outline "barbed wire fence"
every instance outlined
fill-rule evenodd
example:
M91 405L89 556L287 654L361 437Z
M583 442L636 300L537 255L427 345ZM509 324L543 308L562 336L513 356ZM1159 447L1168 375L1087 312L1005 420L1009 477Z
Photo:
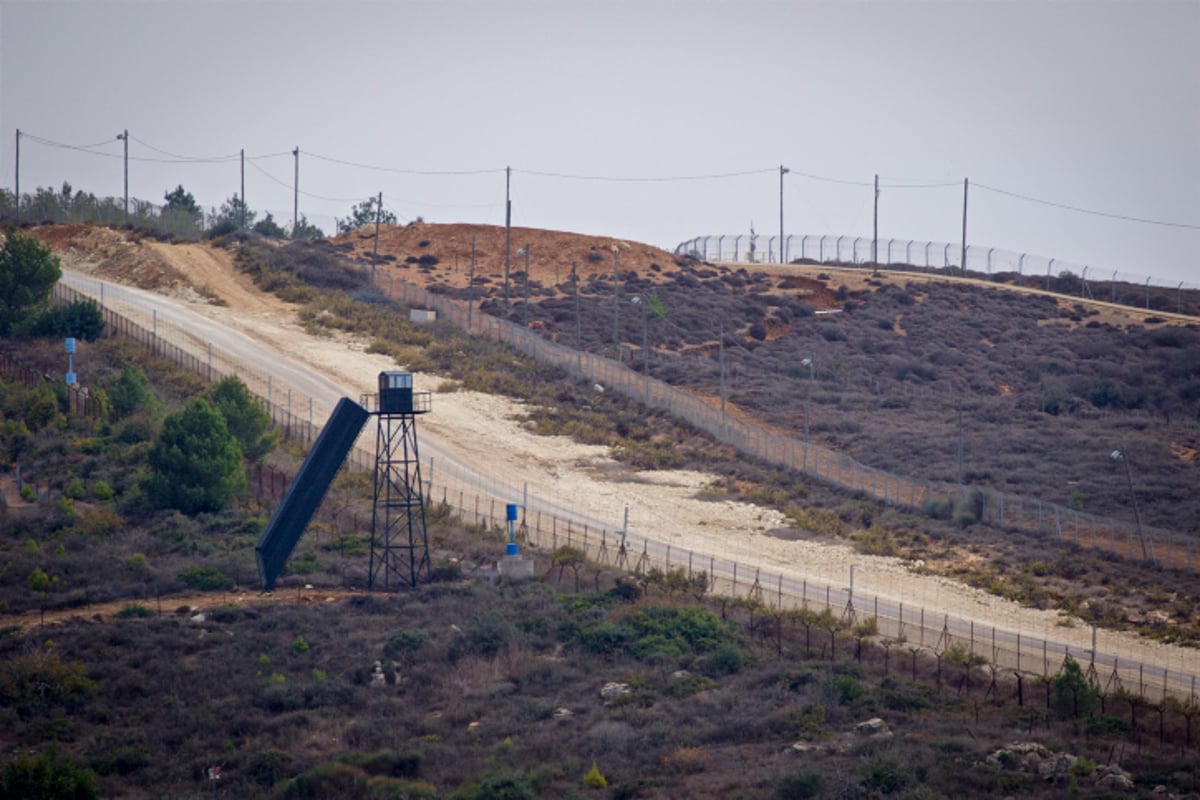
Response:
M547 501L520 487L484 475L464 464L430 458L424 473L427 498L451 508L462 520L502 535L504 505L520 497L522 533L528 542L548 552L565 545L582 549L591 560L642 575L652 570L686 570L689 578L703 572L713 594L742 599L780 611L826 612L841 620L872 619L882 640L933 655L939 661L951 649L1016 676L1054 677L1069 656L1086 667L1090 681L1105 692L1125 692L1152 703L1169 698L1195 706L1198 674L1194 659L1182 650L1174 669L1166 648L1146 660L1122 658L1099 646L1101 632L1093 626L1089 644L1085 629L1065 630L1059 641L1027 634L1004 625L961 618L936 610L936 597L906 598L881 575L868 577L880 591L874 594L863 591L864 574L856 590L853 570L848 585L840 586L802 576L799 568L790 574L677 546L630 530L628 520L617 526ZM910 481L862 466L845 456L814 445L794 442L736 420L715 416L705 403L604 358L551 345L523 328L474 312L468 321L471 330L560 363L566 371L582 375L709 424L717 423L719 438L820 479L868 493L887 503L915 502L957 488ZM156 354L212 381L234 373L265 403L273 422L289 437L310 445L332 403L305 394L271 375L249 372L236 358L167 323L147 328L104 304L102 287L98 297L58 283L52 297L57 304L100 299L107 335L131 338ZM405 304L431 306L445 317L467 327L466 310L418 287L388 278L386 292ZM1042 504L1034 515L1020 498L1009 498L1006 512L1002 495L998 496L995 525L1046 528L1052 516ZM346 461L350 469L374 471L375 460L366 430ZM1051 530L1085 544L1080 514L1064 527L1062 515L1056 516ZM1192 564L1189 542L1166 558ZM1121 544L1115 533L1109 543Z
M965 277L1040 289L1053 293L1157 311L1200 316L1200 284L1152 277L994 247L966 245L964 267L962 243L955 243L817 234L785 235L781 249L778 236L729 234L699 236L678 244L674 254L692 256L704 261L753 264L810 264L930 273L951 277Z

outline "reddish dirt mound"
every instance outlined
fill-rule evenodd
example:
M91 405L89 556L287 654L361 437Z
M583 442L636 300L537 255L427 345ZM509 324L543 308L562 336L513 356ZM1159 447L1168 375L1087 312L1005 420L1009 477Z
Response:
M29 229L29 233L51 249L61 259L63 267L145 289L181 291L190 287L189 280L152 247L153 240L146 240L143 235L94 225L69 224L41 226Z
M379 240L380 264L396 266L409 272L404 278L423 284L438 283L455 287L466 287L469 277L473 240L475 251L475 274L504 278L505 230L502 226L414 223L404 226L381 226ZM519 251L528 248L530 278L547 287L569 280L573 263L581 278L598 273L611 274L614 263L613 248L617 250L618 265L621 271L633 270L646 277L676 269L675 256L667 251L648 245L611 238L564 232L514 227L511 231L509 276L525 272L525 255ZM368 227L331 239L334 244L351 245L358 259L370 263L375 240L374 226Z
M405 280L427 286L434 284L465 289L469 280L472 246L474 242L476 279L486 275L493 287L504 277L505 230L502 226L415 223L404 226L381 226L378 249L379 268L399 268ZM514 227L511 231L509 274L513 281L525 271L525 247L529 252L530 279L546 288L564 286L575 267L582 281L595 274L606 276L613 274L615 249L618 268L623 272L632 271L654 283L660 283L684 266L698 263L650 245L611 238L566 232ZM795 295L816 309L840 308L842 304L823 280L793 273L780 274L781 266L771 272L780 278L770 293ZM352 258L369 265L376 239L373 225L332 239L333 244L352 248ZM721 273L738 270L764 271L761 265L712 265ZM769 339L787 334L787 327L767 330Z

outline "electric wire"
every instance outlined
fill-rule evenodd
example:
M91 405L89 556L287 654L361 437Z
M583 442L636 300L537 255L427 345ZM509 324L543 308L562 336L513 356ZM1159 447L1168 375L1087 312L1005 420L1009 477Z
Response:
M1200 230L1200 225L1196 224L1182 223L1144 218L1087 209L1062 203L1045 200L975 182L972 186L1025 201L1090 215L1144 224L1185 229Z
M762 169L736 172L689 176L607 176L585 175L513 168L513 173L558 179L620 183L624 182L635 183L680 182L723 179L756 175L778 172L778 168L773 167Z
M118 140L114 138L104 140L93 144L83 145L76 145L63 143L48 139L23 131L20 137L29 139L34 142L55 148L73 150L113 158L122 158L122 153L108 153L95 150L95 148L111 143Z
M165 151L138 138L130 135L130 139L138 143L147 148L163 155L168 156L176 162L183 163L225 163L238 160L241 154L237 153L208 157L190 156L185 156ZM150 160L142 158L138 160ZM167 163L171 162L163 160Z
M504 172L506 168L499 168L468 170L420 170L379 166L349 161L306 151L303 155L321 160L346 166L375 171L401 174L427 176L462 176L492 174Z
M778 167L742 171L694 175L650 176L589 175L538 170L511 168L514 173L555 179L619 183L661 183L717 180L777 173ZM1190 230L1200 230L1200 224L1177 222L1102 211L1044 199L976 182L973 187L1023 201L1083 214L1135 223ZM507 168L463 170L422 170L388 167L361 163L310 152L305 152L308 157L350 167L397 174L428 176L466 176L504 173ZM148 163L194 163L199 164L228 163L242 158L241 153L209 157L184 156L166 151L130 135L130 139L168 158L128 156L129 161ZM119 140L112 138L89 144L72 144L60 142L21 130L20 137L41 145L115 159L125 158L123 154L102 151L95 149ZM879 183L879 189L931 189L957 187L961 183L957 182L913 182ZM859 187L873 187L873 182L836 178L789 169L790 174L816 181ZM295 155L293 150L245 156L252 166L272 181L289 189L294 187L273 176L253 162L260 160ZM334 198L302 191L298 193L310 198L333 202L354 202L359 198Z

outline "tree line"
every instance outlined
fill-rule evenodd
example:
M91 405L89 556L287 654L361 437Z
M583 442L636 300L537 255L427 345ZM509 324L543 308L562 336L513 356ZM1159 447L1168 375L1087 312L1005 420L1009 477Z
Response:
M74 188L66 181L61 188L38 187L33 194L22 193L20 199L10 190L0 188L0 220L40 223L71 223L88 222L115 225L129 224L133 227L182 237L221 236L240 231L250 231L269 238L326 239L326 233L302 214L290 232L268 212L261 216L236 195L229 196L219 207L205 211L181 184L164 193L162 206L130 197L128 215L122 198L103 197ZM335 218L338 235L377 223L391 225L397 224L396 214L381 207L377 198L371 197L353 206L346 218Z

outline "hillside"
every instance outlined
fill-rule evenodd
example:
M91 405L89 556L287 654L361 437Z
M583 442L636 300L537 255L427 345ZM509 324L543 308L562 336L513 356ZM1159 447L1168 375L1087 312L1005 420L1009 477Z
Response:
M1112 692L1103 700L1073 661L1053 682L993 672L960 647L941 650L876 636L865 612L858 619L801 610L784 613L745 599L711 597L682 570L631 577L601 565L580 563L569 549L542 553L538 579L520 584L498 579L485 567L501 554L503 537L431 506L430 529L438 580L414 593L375 596L359 590L367 561L363 538L345 524L350 509L361 511L368 484L349 475L340 482L273 597L251 592L254 541L279 496L262 484L233 509L194 517L148 508L135 489L153 427L141 412L102 426L84 417L33 417L39 390L0 381L0 402L36 427L36 445L26 458L73 477L72 500L12 501L0 515L3 601L27 612L0 625L0 772L13 788L18 763L91 773L100 797L184 799L217 794L254 800L475 800L594 797L654 800L681 798L1059 797L1063 796L1196 797L1194 708ZM89 346L90 367L107 383L126 362L145 366L153 393L173 409L203 390L202 382L120 339ZM287 445L271 456L272 463L294 470L298 451ZM31 348L34 359L53 359L56 342ZM25 577L46 573L41 587Z
M512 256L507 317L571 347L580 334L584 349L621 359L639 370L647 366L641 345L645 335L651 376L713 399L721 382L717 342L723 328L730 401L744 413L795 436L807 429L814 440L878 468L930 480L976 484L1132 521L1134 512L1125 473L1110 457L1113 450L1125 451L1135 468L1134 487L1144 522L1194 535L1200 514L1200 460L1200 322L984 283L931 280L927 276L794 265L757 270L699 263L640 245L562 233L514 229L512 250L531 242L529 305L525 305L524 257ZM503 227L416 224L384 230L379 241L380 269L503 317ZM375 238L365 229L334 241L368 265ZM663 313L645 320L629 298L652 295ZM614 349L613 244L618 247L618 349ZM476 238L476 287L467 289L471 236ZM572 263L579 273L580 314L577 321L570 278ZM814 360L812 387L802 360ZM813 315L832 308L842 313Z
M707 598L685 576L645 576L632 588L614 571L559 554L563 566L524 586L459 575L496 558L501 537L434 508L432 536L441 581L417 594L392 599L344 593L362 582L365 554L359 524L366 485L348 476L297 554L278 603L230 589L198 598L193 579L244 585L253 573L253 540L278 497L273 477L231 512L190 518L146 509L135 490L148 423L134 418L107 428L68 418L38 431L25 475L78 498L28 504L7 493L0 586L12 612L0 637L0 687L9 724L0 729L7 751L57 742L63 754L99 773L105 796L187 797L206 792L206 769L222 767L221 791L239 797L421 798L564 797L591 794L582 780L594 759L610 786L595 797L1060 796L1065 793L1194 793L1192 709L1112 690L1103 705L1081 676L1046 682L988 670L960 648L941 650L873 635L868 621L803 612L780 614L749 599ZM902 567L912 578L937 587L936 606L945 609L957 595L950 582L927 575L949 559L1006 588L1005 569L1033 603L1059 605L1066 592L1079 613L1178 635L1194 622L1194 579L1013 534L995 542L994 532L906 514L747 464L660 414L554 377L496 347L473 346L446 328L433 336L389 323L397 311L363 288L352 289L365 303L320 294L295 311L352 361L338 326L375 320L375 335L403 348L424 340L424 359L465 385L438 395L438 406L484 380L532 398L525 424L574 426L616 449L677 458L716 470L721 483L689 490L709 497L710 515L740 499L801 506L810 529L779 528L763 536L715 525L714 539L764 548L803 538L807 553L848 551L861 566L882 549L918 546L930 563ZM94 268L161 258L191 281L208 276L192 299L257 304L247 325L281 313L277 298L234 299L247 275L228 273L230 250L172 246L132 240ZM124 360L144 362L170 407L203 390L201 383L115 339L88 347L93 381L108 382ZM341 269L322 256L327 247L234 243L237 263L277 262L272 281L292 270L332 281ZM632 470L594 462L573 467L666 494L668 488ZM659 285L710 281L709 270L735 284L742 274L686 262ZM26 348L41 372L53 372L61 342ZM4 404L21 418L36 395L5 387ZM746 326L725 344L753 354L758 340ZM773 315L787 302L801 324L810 317L778 291L767 303ZM299 451L290 445L274 455L280 468L294 470ZM467 419L473 440L499 420ZM38 606L51 605L51 629L36 626ZM216 316L244 315L240 309L211 304Z

